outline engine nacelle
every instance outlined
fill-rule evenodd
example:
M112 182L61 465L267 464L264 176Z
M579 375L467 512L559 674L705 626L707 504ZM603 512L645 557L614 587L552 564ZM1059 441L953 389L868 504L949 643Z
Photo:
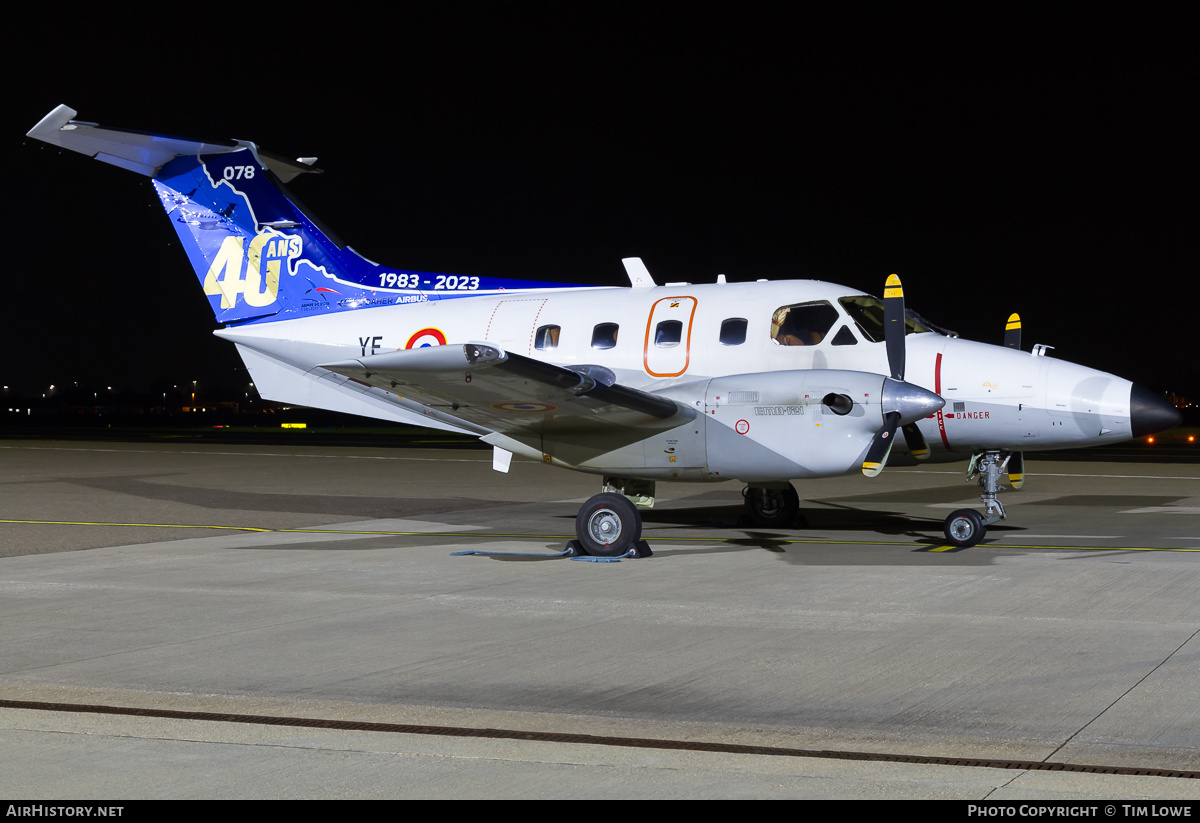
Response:
M708 473L714 478L732 478L752 483L835 475L858 469L874 435L882 427L885 395L885 385L909 387L878 374L838 370L804 370L747 374L716 378L708 382L704 410Z

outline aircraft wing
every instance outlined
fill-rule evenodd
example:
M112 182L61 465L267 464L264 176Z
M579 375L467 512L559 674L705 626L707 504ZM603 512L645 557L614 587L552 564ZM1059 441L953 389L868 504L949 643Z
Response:
M578 444L587 443L586 451L601 453L645 439L656 432L679 426L696 416L696 411L667 398L616 383L613 371L593 364L565 368L506 351L491 343L470 343L386 352L320 366L363 384L377 387L512 438L550 455L558 450L551 446L568 438Z

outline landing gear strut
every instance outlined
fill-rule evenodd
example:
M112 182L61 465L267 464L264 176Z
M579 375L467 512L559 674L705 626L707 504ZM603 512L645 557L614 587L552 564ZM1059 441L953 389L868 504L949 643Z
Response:
M1007 518L1003 505L998 498L999 478L1006 470L1012 455L1003 455L997 449L978 453L972 456L967 471L966 481L977 478L983 491L979 497L985 508L983 515L972 509L961 509L953 512L945 519L944 534L948 542L955 546L965 548L978 544L985 537L987 526Z

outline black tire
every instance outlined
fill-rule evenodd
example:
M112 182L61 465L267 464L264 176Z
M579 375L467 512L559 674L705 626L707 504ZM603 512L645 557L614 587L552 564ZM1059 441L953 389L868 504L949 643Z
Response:
M965 548L974 546L982 540L986 533L986 526L980 513L972 509L962 509L952 512L946 519L944 525L944 534L948 542L956 547Z
M642 522L636 506L625 496L614 493L601 493L590 498L579 511L576 520L576 532L579 543L588 554L604 557L615 557L625 554L641 536Z
M800 506L799 496L794 487L789 483L786 489L767 489L767 500L764 500L763 490L749 487L743 490L745 519L749 525L759 528L790 528L795 525L799 514Z

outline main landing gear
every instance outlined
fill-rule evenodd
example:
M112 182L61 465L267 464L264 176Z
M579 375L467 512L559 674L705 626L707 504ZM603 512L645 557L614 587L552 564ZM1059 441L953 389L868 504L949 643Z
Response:
M638 558L652 555L649 545L641 539L642 522L638 508L652 508L654 500L654 482L620 478L604 477L604 492L587 499L575 518L577 539L569 542L567 546L579 553L601 557L622 557L632 550Z
M588 499L579 511L576 520L577 539L569 542L569 547L580 553L602 557L620 557L633 550L638 558L652 555L649 546L641 537L642 524L639 509L652 507L654 502L655 482L605 476L603 492ZM755 528L785 529L801 526L799 496L791 483L776 483L769 486L749 486L744 489L744 522Z
M757 528L791 528L797 525L800 508L798 493L789 482L772 487L748 486L742 492L744 499L744 519L748 524Z
M998 498L999 478L1008 468L1010 460L1016 455L1019 461L1019 453L1003 454L997 450L979 452L972 457L967 470L966 481L977 478L983 491L979 497L985 508L983 515L972 509L957 509L947 517L944 524L944 534L948 542L954 546L966 548L977 544L985 537L987 526L1007 518L1003 505Z

